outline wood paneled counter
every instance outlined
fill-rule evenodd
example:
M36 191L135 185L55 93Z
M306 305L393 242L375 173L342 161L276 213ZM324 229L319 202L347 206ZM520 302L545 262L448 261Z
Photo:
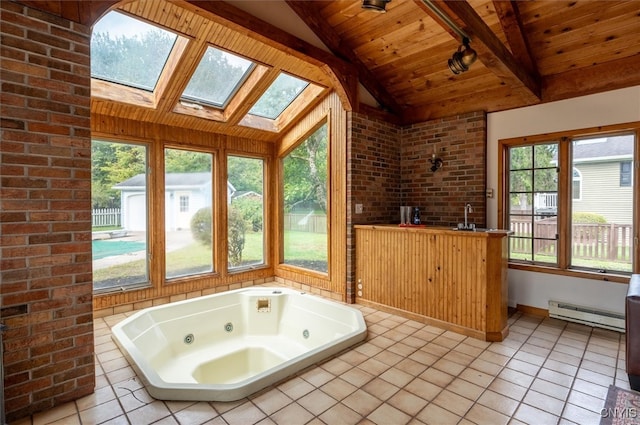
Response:
M397 225L356 225L356 302L464 334L488 341L501 341L508 335L507 310L507 232L502 230L488 231L461 231L438 227L401 227Z

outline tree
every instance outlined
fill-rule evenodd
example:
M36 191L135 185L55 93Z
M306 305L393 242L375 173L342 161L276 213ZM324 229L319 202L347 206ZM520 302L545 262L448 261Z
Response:
M235 156L229 156L227 162L227 170L228 180L238 192L252 191L262 195L264 178L263 161L259 159Z
M182 173L205 172L210 172L212 168L212 155L200 152L172 149L165 149L165 173Z
M284 158L284 177L285 209L290 210L297 205L310 202L326 214L327 206L327 129L326 123Z
M548 143L516 147L509 149L510 161L509 166L510 170L509 177L510 188L509 189L512 194L512 204L517 204L525 200L530 206L533 201L530 196L532 191L539 192L553 192L557 191L557 143ZM521 199L522 194L526 194L526 200Z
M93 208L110 208L120 205L120 191L112 189L115 185L145 171L146 165L146 150L143 146L120 143L97 141L93 140L92 145L92 200Z

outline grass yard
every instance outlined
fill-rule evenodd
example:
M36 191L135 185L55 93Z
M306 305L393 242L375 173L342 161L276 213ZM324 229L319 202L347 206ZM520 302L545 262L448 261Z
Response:
M328 268L327 234L323 234L294 231L285 231L285 263L318 271L326 272ZM199 243L195 242L185 247L166 254L166 274L168 278L208 272L212 270L212 250ZM146 263L144 259L140 259L99 269L94 269L94 287L104 288L143 283L146 281ZM242 263L239 267L255 264L262 264L264 260L263 238L261 232L248 232L245 237L245 245L243 250ZM140 243L143 249L145 243Z

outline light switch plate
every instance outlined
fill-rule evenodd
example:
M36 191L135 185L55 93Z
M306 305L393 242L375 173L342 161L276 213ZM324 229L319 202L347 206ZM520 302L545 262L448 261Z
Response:
M355 207L355 214L362 214L363 212L363 204L356 204Z

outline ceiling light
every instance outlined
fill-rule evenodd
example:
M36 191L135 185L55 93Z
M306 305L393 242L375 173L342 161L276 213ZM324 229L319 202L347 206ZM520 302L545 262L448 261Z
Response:
M362 3L362 8L371 10L383 13L386 12L386 4L392 0L363 0Z
M457 75L463 72L468 71L469 67L474 63L477 58L477 54L474 50L470 48L469 43L469 39L465 37L463 40L463 44L460 45L457 51L453 54L452 58L448 60L448 64L449 68L453 73Z

